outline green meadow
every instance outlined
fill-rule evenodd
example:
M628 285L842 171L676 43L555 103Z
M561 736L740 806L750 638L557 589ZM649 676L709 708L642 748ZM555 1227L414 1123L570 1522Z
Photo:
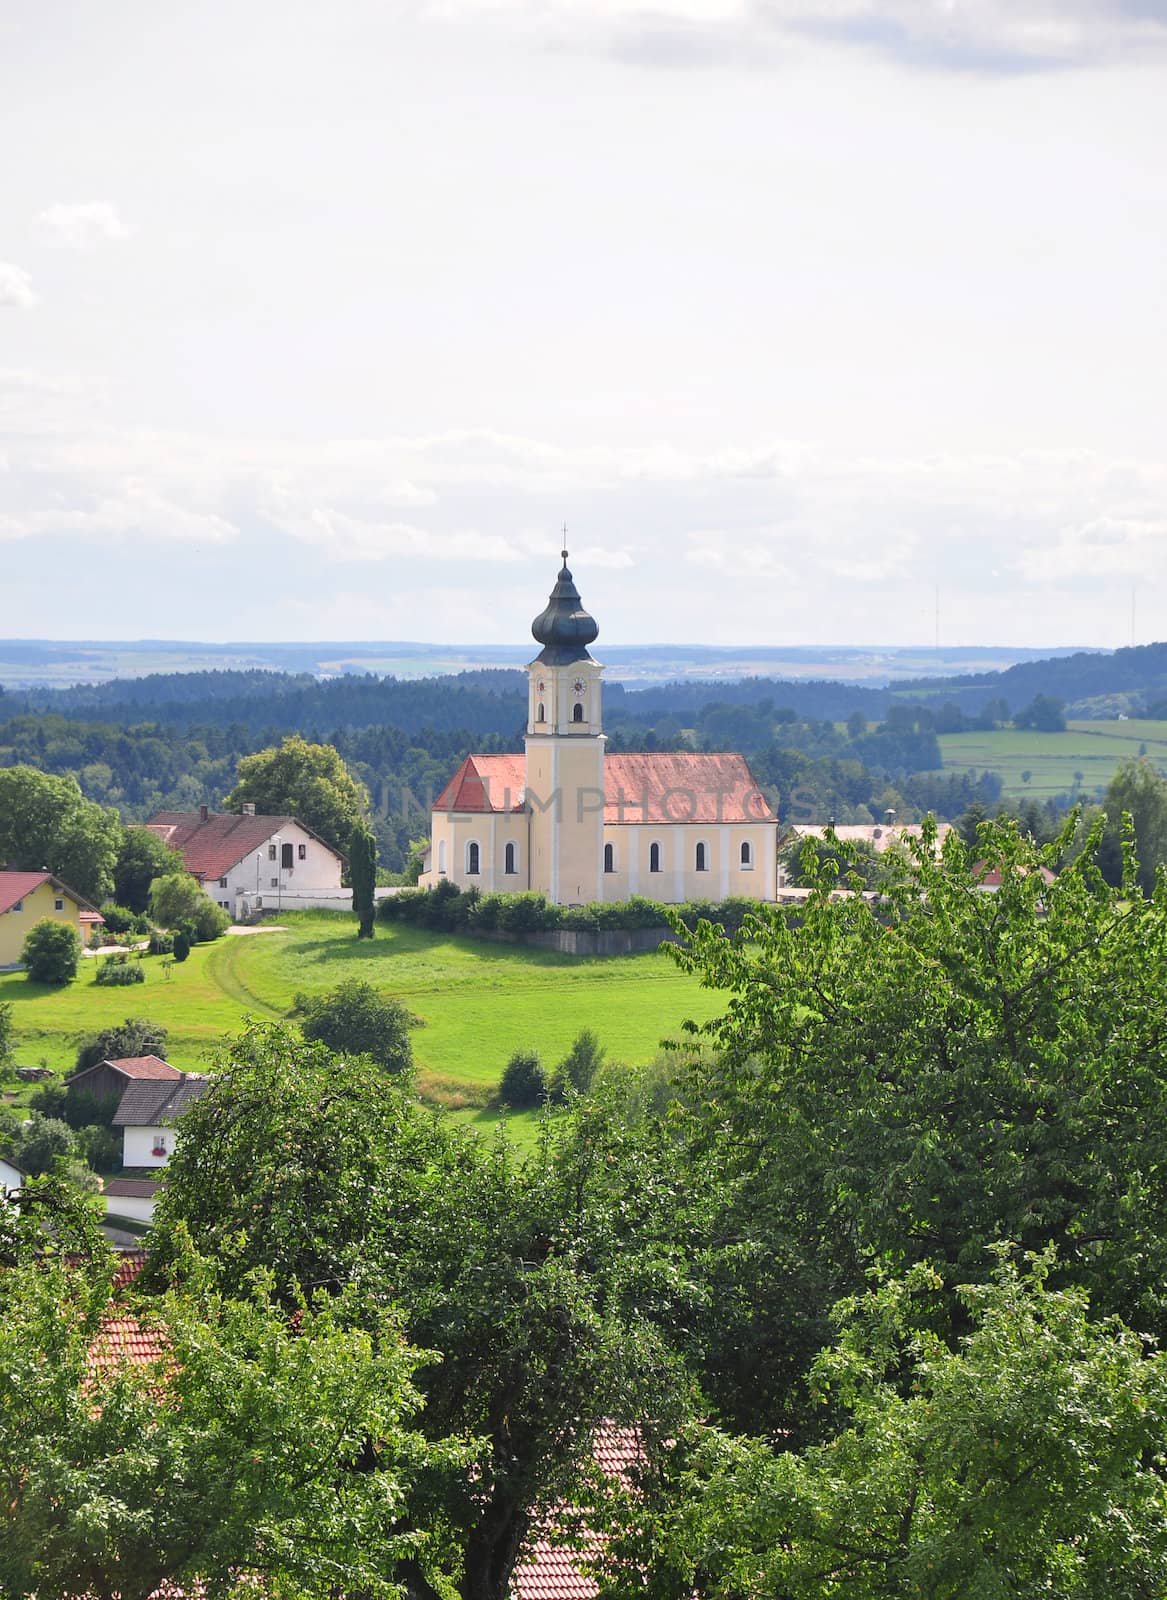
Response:
M1064 732L1050 733L1011 729L943 735L939 738L945 770L989 769L1002 775L1005 797L1018 800L1029 796L1043 800L1053 795L1078 791L1089 799L1103 793L1121 761L1144 753L1162 770L1167 770L1167 721L1071 721Z
M218 1041L237 1030L246 1016L266 1020L288 1019L298 992L318 992L355 975L403 1002L422 1022L412 1035L419 1088L425 1098L456 1108L483 1108L514 1050L532 1048L551 1066L564 1056L581 1028L592 1028L612 1060L636 1065L652 1059L665 1037L678 1037L684 1019L707 1020L724 1010L724 998L679 971L668 955L655 952L626 957L586 958L381 925L373 942L356 941L352 919L331 914L298 914L282 930L228 937L194 948L188 960L165 973L160 958L145 959L146 983L129 988L100 988L93 983L94 963L87 958L76 981L61 990L31 984L22 974L0 975L0 1000L13 1002L18 1062L33 1065L43 1059L59 1072L71 1068L80 1036L131 1015L148 1017L169 1029L168 1058L180 1069L199 1070Z

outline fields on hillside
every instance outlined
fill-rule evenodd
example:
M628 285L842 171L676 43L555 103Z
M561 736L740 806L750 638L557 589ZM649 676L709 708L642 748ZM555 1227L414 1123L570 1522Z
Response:
M1011 799L1033 797L1039 800L1078 789L1089 799L1104 791L1121 760L1140 754L1141 746L1160 769L1167 771L1167 721L1072 721L1062 733L1007 730L942 735L939 739L945 770L987 769L1001 774L1005 796ZM1081 773L1080 785L1075 775Z
M305 914L289 918L286 930L223 939L196 949L165 978L159 959L146 960L147 982L131 989L97 988L87 960L77 981L62 990L44 989L17 973L0 977L0 1000L13 1002L18 1062L33 1065L43 1058L58 1071L72 1067L78 1036L133 1015L147 1017L169 1028L168 1058L179 1068L197 1071L218 1039L238 1029L245 1014L266 1021L287 1018L297 991L319 992L355 975L402 1001L423 1023L412 1036L422 1094L449 1104L483 1104L513 1050L532 1047L551 1065L561 1059L582 1027L594 1029L611 1059L637 1065L652 1058L664 1036L677 1036L684 1019L706 1020L724 1010L724 997L703 989L660 953L594 960L379 925L374 942L357 942L350 918Z

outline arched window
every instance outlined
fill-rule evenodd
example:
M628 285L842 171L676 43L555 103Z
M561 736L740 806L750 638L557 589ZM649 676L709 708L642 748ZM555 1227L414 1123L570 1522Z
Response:
M505 847L504 860L504 874L512 875L517 873L517 848L514 842L508 842Z
M437 866L439 874L445 874L447 870L447 843L445 839L439 840L437 856Z
M609 842L604 845L604 858L603 869L605 873L614 873L616 869L615 866L615 857L613 844Z
M654 842L650 845L649 860L649 869L650 873L659 873L661 870L661 847L659 843Z
M741 843L740 852L740 862L742 869L752 869L753 865L753 857L752 844L747 839Z
M537 707L537 712L536 721L541 723L545 721L545 706L544 702L540 701Z
M584 708L582 704L578 702L574 704L572 718L573 723L584 723Z
M480 875L480 848L477 841L471 841L467 846L467 863L466 870L468 875Z
M708 870L707 861L707 847L704 841L697 843L695 851L695 870L698 872L705 872Z

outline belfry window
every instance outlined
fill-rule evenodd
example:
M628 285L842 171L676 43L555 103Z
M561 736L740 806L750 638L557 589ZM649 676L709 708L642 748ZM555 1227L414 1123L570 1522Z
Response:
M581 703L577 702L573 706L572 722L578 724L584 722L584 708Z
M467 846L466 867L467 875L480 875L480 848L477 841L470 841Z
M604 865L603 869L605 873L614 873L616 869L615 864L614 845L609 842L604 845Z
M505 847L504 860L504 874L513 875L517 873L517 848L514 842L508 842Z
M546 720L545 709L545 703L540 701L537 706L536 722L542 723Z
M705 842L697 842L695 853L695 870L698 872L705 872L708 870L707 859L707 848Z
M650 873L658 873L662 870L661 865L661 847L659 843L654 842L650 845L649 860L649 869Z

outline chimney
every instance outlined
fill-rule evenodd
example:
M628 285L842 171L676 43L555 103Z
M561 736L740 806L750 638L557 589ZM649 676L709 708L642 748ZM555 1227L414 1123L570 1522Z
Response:
M242 802L241 815L246 816L254 817L256 813L255 802Z
M202 804L199 808L199 818L200 822L205 823L209 820L209 812L207 804Z

